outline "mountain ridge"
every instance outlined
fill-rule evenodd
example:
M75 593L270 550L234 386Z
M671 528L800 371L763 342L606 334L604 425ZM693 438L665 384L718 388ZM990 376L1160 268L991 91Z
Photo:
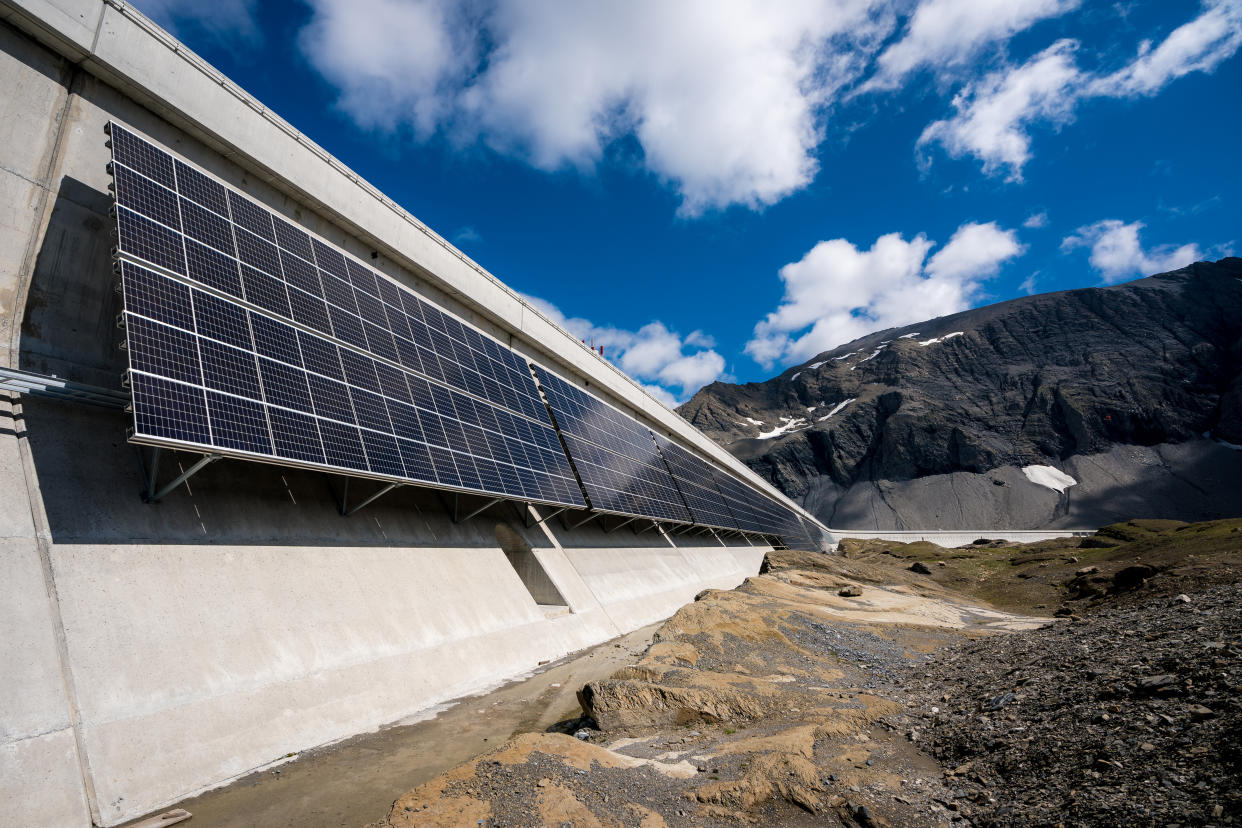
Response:
M1242 444L1242 259L1231 257L1112 286L1075 289L1014 299L868 335L822 353L764 382L739 385L716 382L700 390L677 411L823 520L839 528L977 528L966 524L1028 528L1099 524L1138 515L1206 520L1242 512L1242 453L1230 447ZM1053 473L1022 471L1042 465L1074 478L1072 486L1057 492Z

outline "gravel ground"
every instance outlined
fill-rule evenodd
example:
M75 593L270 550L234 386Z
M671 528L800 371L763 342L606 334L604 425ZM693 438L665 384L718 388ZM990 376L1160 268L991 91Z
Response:
M1099 607L1095 614L1025 634L995 637L951 646L929 662L910 669L908 715L901 721L907 733L947 767L946 780L960 809L981 826L1218 826L1242 824L1242 639L1242 585L1234 584L1174 598L1162 597L1118 607Z

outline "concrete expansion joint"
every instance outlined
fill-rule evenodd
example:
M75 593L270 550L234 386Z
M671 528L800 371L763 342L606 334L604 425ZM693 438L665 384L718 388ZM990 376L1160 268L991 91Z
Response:
M19 171L4 165L0 165L0 172L7 173L12 175L24 181L50 193L51 189L48 181L31 178Z

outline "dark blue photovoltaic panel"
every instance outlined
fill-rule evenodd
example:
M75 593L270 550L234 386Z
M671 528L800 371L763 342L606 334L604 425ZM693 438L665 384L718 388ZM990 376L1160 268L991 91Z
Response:
M556 418L557 425L561 431L618 453L644 455L650 452L651 434L649 430L631 417L572 385L552 372L537 368L540 384Z
M788 545L803 546L807 540L798 516L787 508L733 477L717 470L713 470L716 483L736 521L739 529L749 532L781 536Z
M709 464L661 435L653 435L662 456L671 473L684 500L696 524L728 529L739 528L716 484Z
M578 507L586 504L526 365L507 348L200 171L114 124L112 130L118 225L137 439L200 446L258 458L352 471L384 478ZM179 275L174 278L131 261L131 257ZM440 339L432 343L428 318Z
M130 375L136 430L140 433L173 441L197 444L211 444L206 412L204 392L201 388L135 372Z
M632 418L571 384L545 368L535 366L539 382L592 507L599 510L670 521L693 522L692 518L648 430Z
M586 489L592 508L598 510L679 522L691 522L691 517L681 500L667 471L660 464L653 450L641 460L614 453L570 435L565 435L566 445Z

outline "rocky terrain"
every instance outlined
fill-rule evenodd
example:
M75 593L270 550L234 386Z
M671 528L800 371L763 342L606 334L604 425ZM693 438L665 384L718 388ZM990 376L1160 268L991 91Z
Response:
M1242 258L1226 258L1124 284L1026 297L864 337L820 355L763 383L707 385L679 410L686 419L716 439L831 526L841 528L1092 527L1136 515L1196 520L1236 516L1242 500Z
M1242 820L1242 616L1242 519L1201 524L1141 520L1109 527L1092 537L1020 545L982 539L963 549L846 540L839 555L773 552L761 574L733 591L707 591L663 625L646 653L605 680L593 680L580 689L581 715L541 732L527 732L407 793L376 826L643 826L735 825L940 826L1227 826Z

